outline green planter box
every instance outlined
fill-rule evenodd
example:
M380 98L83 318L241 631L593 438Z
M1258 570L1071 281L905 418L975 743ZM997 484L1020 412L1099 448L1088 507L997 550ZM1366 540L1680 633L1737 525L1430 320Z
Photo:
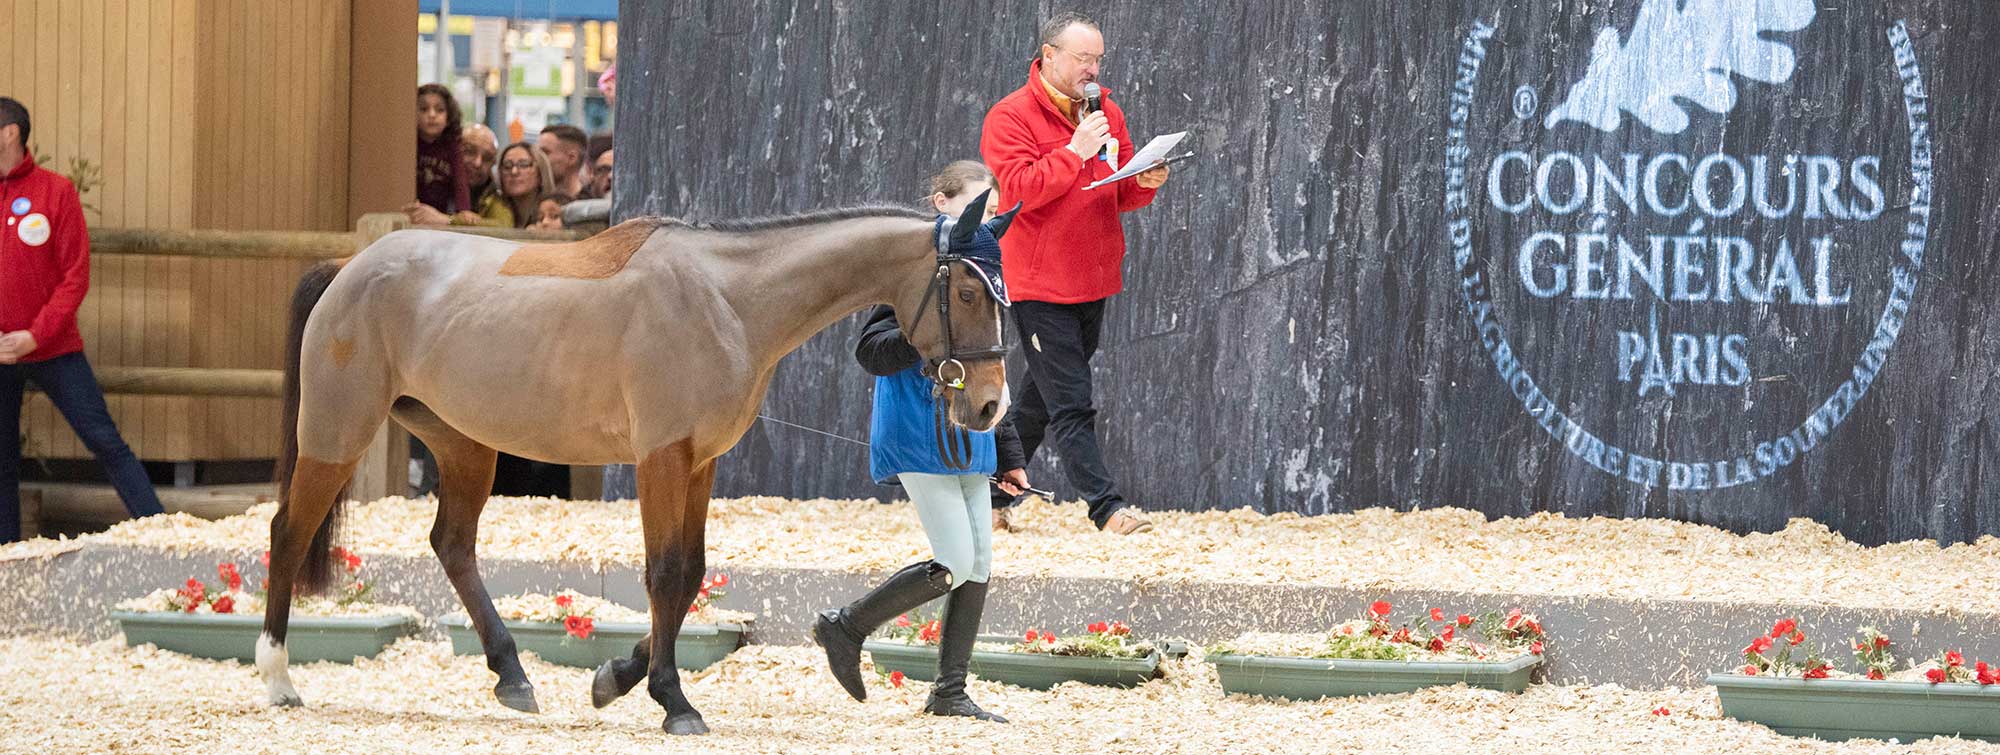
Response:
M1961 683L1932 684L1921 682L1756 677L1737 674L1714 674L1706 681L1718 690L1723 713L1732 718L1762 724L1784 734L1834 740L1859 738L1894 739L1906 742L1933 736L1954 736L2000 742L2000 688Z
M650 624L597 622L590 637L582 639L570 636L561 623L516 621L504 621L521 651L532 651L544 660L554 664L584 668L595 668L610 660L629 657L635 644L650 632ZM741 646L746 627L734 624L683 626L675 645L676 667L696 672L713 665ZM454 614L439 618L437 622L449 635L455 653L462 655L484 655L483 648L468 619L462 615Z
M201 658L254 662L255 645L263 626L263 615L111 611L110 616L120 624L128 646L147 644ZM420 628L416 618L400 615L348 617L291 616L286 641L291 663L326 661L350 663L357 658L372 657L398 639L415 633Z
M1096 658L993 651L974 649L969 666L970 672L981 678L1044 691L1069 680L1098 686L1133 687L1157 676L1160 659L1159 653L1136 659ZM907 678L932 682L936 677L938 651L934 646L914 645L892 640L870 639L864 645L877 667L903 672ZM981 636L986 642L1012 642L1015 637Z
M1239 693L1299 700L1408 692L1428 687L1463 683L1469 686L1511 692L1523 691L1530 683L1533 671L1542 658L1530 655L1503 662L1411 662L1384 660L1319 659L1228 654L1208 658L1216 667L1225 693Z

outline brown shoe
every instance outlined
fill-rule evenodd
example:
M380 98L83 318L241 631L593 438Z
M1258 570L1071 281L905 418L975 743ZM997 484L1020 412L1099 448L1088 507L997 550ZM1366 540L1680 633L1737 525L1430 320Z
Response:
M996 532L1013 532L1017 531L1011 520L1010 510L1005 508L997 508L992 510L992 530Z
M1101 529L1114 534L1125 535L1151 531L1153 527L1152 523L1141 515L1136 508L1127 507L1120 509L1112 514Z

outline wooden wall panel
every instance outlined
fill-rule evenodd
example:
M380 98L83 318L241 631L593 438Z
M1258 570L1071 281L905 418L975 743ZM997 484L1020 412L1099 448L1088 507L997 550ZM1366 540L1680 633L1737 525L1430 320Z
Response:
M346 230L351 2L272 3L249 0L0 0L0 92L22 100L35 115L34 148L54 156L51 167L63 171L73 156L103 165L105 184L85 198L98 207L91 224L108 227ZM78 316L94 365L280 368L286 303L305 262L95 256L91 291ZM273 457L279 406L275 400L113 396L107 401L128 442L146 460L169 461ZM89 455L45 399L34 395L24 409L25 454L45 458L85 458Z

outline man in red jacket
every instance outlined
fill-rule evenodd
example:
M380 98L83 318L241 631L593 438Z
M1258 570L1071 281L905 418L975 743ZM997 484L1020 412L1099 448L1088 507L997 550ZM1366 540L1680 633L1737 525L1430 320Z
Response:
M1026 84L989 109L982 127L981 153L998 182L998 195L1024 205L1002 243L1004 276L1028 363L1027 375L1019 381L1009 415L1030 461L1046 435L1059 451L1066 477L1088 503L1090 520L1101 529L1125 535L1150 529L1152 525L1122 497L1104 461L1096 431L1090 361L1097 349L1106 299L1121 290L1124 240L1119 214L1148 206L1169 174L1164 166L1087 192L1083 187L1116 171L1108 155L1135 153L1122 111L1102 89L1101 110L1085 114L1085 85L1095 83L1104 55L1103 38L1094 20L1066 12L1042 25L1040 56L1030 63ZM1014 498L995 490L995 510L1011 504Z
M0 213L6 218L0 228L0 543L20 540L18 473L20 458L19 422L25 384L31 381L48 396L103 466L129 512L135 517L164 513L143 467L119 435L83 350L75 314L88 289L89 263L88 237L78 193L67 178L36 165L25 149L31 126L28 110L12 98L0 97Z

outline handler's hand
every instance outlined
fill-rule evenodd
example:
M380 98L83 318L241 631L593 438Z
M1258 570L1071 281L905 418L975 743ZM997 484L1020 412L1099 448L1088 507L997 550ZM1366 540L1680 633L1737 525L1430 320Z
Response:
M1069 145L1068 149L1080 158L1087 159L1095 156L1099 150L1110 138L1108 120L1103 111L1097 111L1086 116L1080 121Z
M1025 469L1016 468L998 475L999 487L1010 495L1018 496L1023 494L1030 485Z
M450 218L434 208L420 202L412 202L407 204L402 208L411 223L423 225L444 225L450 222Z
M1167 181L1170 173L1170 168L1164 164L1136 174L1135 180L1140 188L1151 190L1159 188Z

